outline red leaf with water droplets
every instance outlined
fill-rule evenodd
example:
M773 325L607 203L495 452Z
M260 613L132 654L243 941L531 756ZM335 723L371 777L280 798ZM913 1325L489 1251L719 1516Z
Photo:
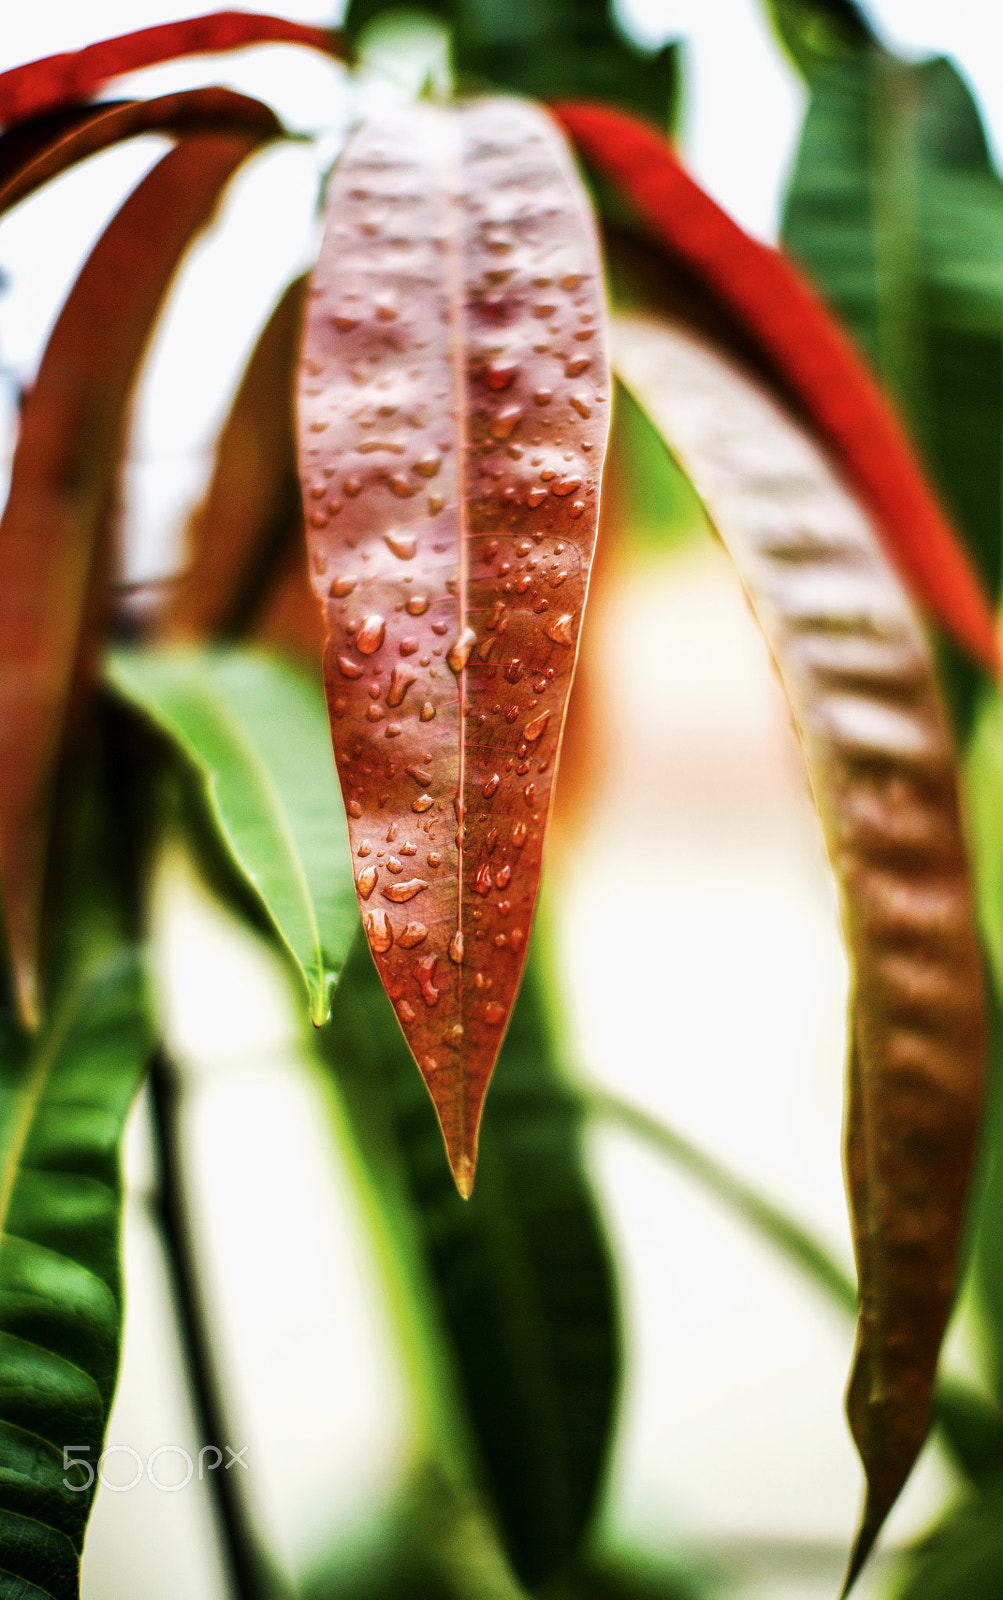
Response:
M588 161L623 188L656 238L696 272L742 322L797 397L868 498L890 554L916 594L970 653L995 673L1001 666L993 613L966 554L925 481L892 408L847 339L790 261L745 234L687 175L662 135L625 113L590 104L564 103L554 108Z
M192 136L164 157L123 204L83 266L56 323L23 409L8 501L0 525L0 882L19 1006L27 1023L38 1016L37 958L49 799L73 687L89 664L103 612L102 594L108 561L106 532L128 399L155 316L187 244L211 216L222 189L261 136L248 132Z
M446 109L420 105L359 130L336 169L327 193L325 239L310 291L300 388L301 470L313 585L326 617L325 683L366 931L385 986L436 1105L458 1188L470 1193L482 1101L516 991L538 887L544 836L595 536L609 394L602 276L592 217L563 141L549 118L523 101L488 99Z
M21 65L0 75L0 123L11 126L87 99L105 82L114 77L183 56L224 52L254 44L295 43L338 57L341 50L340 36L335 32L272 16L226 11L146 28L69 52Z

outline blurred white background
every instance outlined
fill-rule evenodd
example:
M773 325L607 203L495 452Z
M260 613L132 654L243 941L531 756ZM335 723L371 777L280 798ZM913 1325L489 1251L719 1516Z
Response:
M678 1127L802 1217L849 1264L839 1153L845 972L829 876L779 691L729 568L707 539L696 539L673 566L633 571L596 605L609 667L597 712L610 736L609 762L583 831L551 864L549 887L575 1060L584 1071ZM192 1186L202 1220L207 1288L227 1369L236 1445L249 1444L246 1487L278 1562L291 1574L392 1485L410 1434L409 1403L382 1289L330 1116L302 1063L286 982L266 952L211 905L181 862L172 863L160 882L160 975L169 1034L189 1073ZM743 1600L805 1600L834 1593L857 1505L860 1477L841 1414L851 1330L743 1228L649 1151L610 1131L595 1139L595 1167L622 1268L631 1366L609 1506L611 1524L659 1547L680 1537L746 1566ZM208 472L212 437L247 352L280 289L311 255L318 177L332 145L318 154L299 148L260 155L235 187L214 237L193 251L153 348L136 412L129 485L130 577L151 577L176 557L181 519ZM765 28L757 0L621 0L620 16L647 43L683 37L687 62L684 149L697 176L753 233L772 239L805 94ZM164 143L146 139L94 159L0 221L0 359L12 383L29 380L75 264ZM101 1490L85 1559L86 1600L224 1600L209 1496L194 1483L177 1493ZM122 1381L110 1437L141 1452L194 1439L150 1195L148 1142L141 1108L132 1129L127 1237L129 1307ZM339 69L282 46L156 69L135 80L143 94L210 80L262 95L296 128L343 127L346 109ZM977 91L997 149L1003 147L1003 20L982 0L877 0L865 8L898 48L952 53ZM165 0L7 6L0 43L0 68L202 9ZM951 1488L945 1468L930 1451L892 1524L890 1543L919 1528ZM337 20L320 0L257 9L327 24ZM128 1482L134 1467L124 1455L108 1478Z

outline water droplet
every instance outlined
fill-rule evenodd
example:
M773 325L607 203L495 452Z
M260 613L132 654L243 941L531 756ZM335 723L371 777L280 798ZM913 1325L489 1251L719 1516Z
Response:
M429 452L415 462L413 470L424 478L431 478L437 475L441 466L441 456L434 452Z
M588 418L591 414L591 407L587 396L582 394L575 394L570 397L570 402L575 411L583 418Z
M546 625L544 631L549 638L556 643L569 648L574 643L571 631L574 620L573 614L564 614L550 620Z
M337 662L340 673L345 677L351 679L357 679L361 677L363 672L363 667L344 655L337 656Z
M448 949L448 953L451 960L457 965L462 964L464 949L464 936L462 931L457 929L450 942Z
M354 799L350 799L347 804L347 810L350 816L354 818L361 818L362 814L362 808L359 802Z
M409 1002L405 1001L400 1001L396 1007L398 1015L403 1023L410 1023L414 1021L416 1017L416 1012Z
M430 515L438 515L442 510L445 504L445 500L443 496L438 494L433 494L428 496L428 509Z
M456 642L450 650L447 657L448 664L454 673L460 673L466 666L473 646L476 642L476 635L473 630L468 627L463 630Z
M514 582L514 588L516 593L523 594L527 592L531 587L533 581L530 575L524 574Z
M523 736L526 740L533 741L538 740L544 732L551 715L550 710L545 710L526 724L523 730Z
M400 736L402 732L402 726L398 723L388 723L385 733L385 737L390 738L394 738Z
M399 825L396 821L392 821L387 828L386 838L387 842L393 842L397 837L399 830Z
M494 773L485 784L483 790L483 794L484 798L491 798L498 790L501 780L499 773Z
M407 657L417 652L419 648L419 640L413 636L406 636L399 641L399 651L402 656Z
M410 900L423 891L428 886L425 880L415 878L388 885L381 891L385 897L396 903L402 903Z
M500 1026L505 1018L505 1010L504 1006L494 1001L488 1001L484 1007L484 1021L491 1026Z
M490 892L492 885L492 878L490 868L486 863L478 869L473 886L474 891L484 897Z
M549 602L545 597L540 596L533 602L532 609L535 614L541 614L549 610Z
M542 504L548 494L548 489L537 486L529 490L526 498L528 506L535 508Z
M353 498L359 495L363 486L361 481L356 475L350 475L344 480L343 491L348 497Z
M570 515L574 518L579 518L585 512L585 506L584 502L580 500L575 500L570 507Z
M430 809L434 803L433 798L425 792L412 801L411 808L413 811L420 814Z
M383 719L384 713L381 707L372 703L367 709L366 714L367 720L373 724Z
M547 405L552 401L553 395L553 391L547 387L542 387L534 392L534 400L537 405L543 406Z
M430 702L426 701L422 706L419 715L420 722L426 722L432 720L435 716L435 708Z
M428 785L431 781L431 773L417 766L417 764L412 764L405 768L406 773L422 786Z
M498 440L508 439L514 430L522 415L521 407L515 405L511 405L501 408L495 415L490 426L491 436Z
M394 874L399 874L403 869L403 863L395 856L390 856L386 862L387 869Z
M438 868L441 864L441 855L437 852L431 852L427 858L428 865L433 868Z
M590 358L586 355L578 355L567 361L565 368L565 374L569 377L574 377L579 375L586 370L590 363Z
M426 939L428 932L427 926L419 921L410 921L398 938L398 944L405 948L412 948L418 946Z
M495 880L496 886L500 889L505 888L510 880L512 872L511 866L506 862L498 870L495 876Z
M553 484L553 493L559 496L567 496L581 488L582 480L580 476L569 475L560 479Z
M401 560L407 561L414 557L417 543L416 538L413 534L392 531L384 534L384 540L391 552Z
M377 882L379 870L375 864L362 870L357 880L358 892L362 898L368 899L372 892Z
M373 614L365 618L356 636L355 645L364 655L371 655L380 649L384 641L386 627L384 618L378 614Z
M395 321L398 313L395 296L388 292L383 292L375 298L375 313L378 320L386 322Z
M324 432L329 425L329 420L316 419L309 424L309 431L316 433Z
M364 839L359 843L357 854L361 857L365 857L372 853L372 842L368 839Z
M417 490L403 473L394 473L387 479L388 485L392 492L400 498L407 498L412 496Z
M435 986L433 979L437 957L434 953L428 955L417 962L414 969L415 974L420 984L423 997L428 1006L434 1006L438 999L440 990Z
M333 580L329 592L331 596L341 598L351 594L356 586L358 580L355 575L344 575Z
M521 849L526 842L528 831L526 823L519 822L514 825L512 831L511 840L514 847Z
M484 369L485 380L490 388L494 390L500 390L509 386L518 372L519 368L517 360L502 358L496 358L487 362Z
M377 953L381 954L385 953L390 949L393 942L393 934L392 927L386 912L381 909L365 912L365 929L372 949Z
M387 705L396 708L402 704L408 689L416 680L416 675L409 668L399 665L395 665L392 671L390 685L387 696Z

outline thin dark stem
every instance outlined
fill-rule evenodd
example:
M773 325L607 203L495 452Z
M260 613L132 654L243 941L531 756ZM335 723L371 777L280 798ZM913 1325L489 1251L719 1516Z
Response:
M181 1133L183 1086L179 1073L162 1048L155 1051L149 1074L153 1126L159 1172L158 1207L164 1243L176 1298L180 1334L197 1430L202 1444L223 1449L231 1442L226 1411L213 1353L212 1330L204 1299L185 1188ZM275 1574L250 1517L237 1472L221 1466L208 1474L215 1498L232 1592L240 1600L278 1600L287 1593L287 1587Z

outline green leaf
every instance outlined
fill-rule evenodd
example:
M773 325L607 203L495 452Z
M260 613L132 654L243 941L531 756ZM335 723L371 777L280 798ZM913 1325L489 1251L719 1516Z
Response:
M624 105L643 114L667 130L674 121L678 97L677 47L671 45L652 51L635 44L619 26L610 0L508 0L504 6L479 0L425 0L421 6L401 6L401 0L352 0L345 21L346 38L365 45L364 32L374 19L417 12L434 13L450 26L455 65L459 74L541 99L580 97Z
M902 1577L893 1587L894 1600L987 1600L1003 1591L1003 1509L998 1485L995 1494L987 1501L967 1501L953 1511L922 1546L912 1554Z
M263 652L237 649L213 652L185 651L115 652L108 670L113 687L165 732L200 775L219 830L235 862L255 890L302 975L308 993L311 1017L318 1025L328 1015L330 988L337 980L359 921L344 819L321 688L305 672Z
M781 41L798 68L810 81L850 53L861 49L874 42L874 37L864 16L854 0L764 0L767 11Z
M999 331L1003 308L1003 187L995 175L976 106L954 67L943 59L908 65L876 49L854 54L816 79L785 206L782 237L850 331L896 399L934 482L965 538L991 594L1000 593L1003 509L1003 343ZM963 723L970 709L975 683L970 669L956 662L950 668L951 688Z
M470 1201L459 1199L442 1158L441 1133L367 949L360 939L342 978L329 1025L318 1037L375 1188L389 1239L409 1283L410 1315L423 1318L418 1336L430 1353L429 1386L445 1379L447 1398L434 1444L440 1456L458 1448L462 1469L472 1463L516 1572L531 1586L561 1571L573 1558L591 1518L606 1463L619 1379L619 1343L611 1263L581 1155L579 1114L555 1067L539 973L531 956L504 1044L484 1121L478 1182ZM444 1437L454 1418L461 1418L459 1442Z

